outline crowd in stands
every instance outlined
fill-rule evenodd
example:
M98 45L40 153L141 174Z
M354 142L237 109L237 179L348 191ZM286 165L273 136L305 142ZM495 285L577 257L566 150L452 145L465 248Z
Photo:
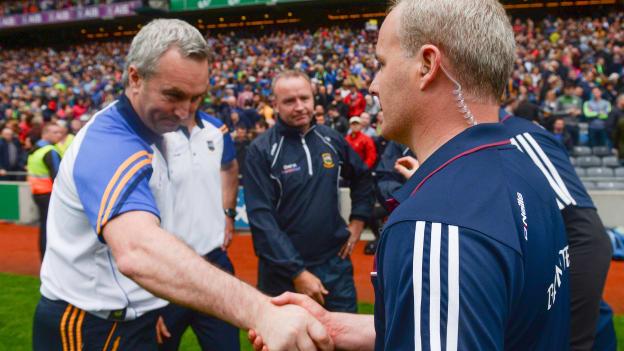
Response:
M59 10L74 7L78 7L127 1L128 0L8 0L0 2L0 17L4 16L37 13L46 11Z
M377 32L351 27L333 27L314 30L273 31L262 34L241 32L209 34L208 41L211 48L210 89L201 108L225 121L232 132L240 158L244 158L245 148L254 137L275 124L276 118L271 103L271 82L276 73L284 69L297 69L308 73L313 83L315 92L315 123L328 125L344 135L369 166L373 166L381 154L386 141L378 134L383 118L378 99L368 94L367 89L374 76L376 65L374 50ZM539 123L552 132L569 148L576 145L605 146L620 150L620 158L624 159L624 19L624 13L614 13L605 18L547 18L539 21L514 19L513 23L518 45L516 65L503 100L506 111ZM43 123L59 122L71 129L71 121L85 122L99 109L114 99L123 89L120 79L129 42L112 41L104 43L88 43L59 48L0 49L0 129L10 129L26 153L37 137ZM0 159L5 158L0 140ZM48 1L55 4L72 1Z

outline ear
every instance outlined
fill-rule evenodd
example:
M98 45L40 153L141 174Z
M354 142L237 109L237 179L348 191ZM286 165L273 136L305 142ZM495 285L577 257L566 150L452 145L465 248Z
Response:
M140 89L142 84L143 84L143 80L140 76L138 70L135 65L130 65L128 68L128 87L132 90L136 90Z
M418 54L418 58L420 62L418 74L420 79L420 89L423 90L427 89L433 82L439 73L440 69L441 61L441 55L440 51L437 47L433 45L429 44L422 46Z

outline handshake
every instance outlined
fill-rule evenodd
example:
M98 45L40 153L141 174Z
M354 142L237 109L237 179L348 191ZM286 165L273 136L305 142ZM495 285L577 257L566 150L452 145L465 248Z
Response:
M256 351L264 351L297 350L301 351L316 350L374 350L375 333L373 316L347 313L329 312L307 295L287 292L279 296L271 299L271 303L259 317L256 329L249 330L249 339Z

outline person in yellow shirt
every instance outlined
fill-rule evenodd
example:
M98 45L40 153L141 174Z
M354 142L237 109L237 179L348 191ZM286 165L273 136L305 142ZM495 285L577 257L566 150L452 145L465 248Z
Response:
M53 182L59 170L61 155L56 146L63 136L62 127L56 124L48 123L43 127L41 139L35 144L28 157L27 163L28 179L31 189L33 195L33 199L38 209L39 215L39 235L41 259L42 261L44 256L46 247L46 226L48 210L53 186Z

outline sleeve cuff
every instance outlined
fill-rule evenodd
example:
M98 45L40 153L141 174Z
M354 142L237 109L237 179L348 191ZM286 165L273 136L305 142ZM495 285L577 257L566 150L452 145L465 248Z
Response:
M295 270L293 274L290 275L290 280L292 281L305 270L305 267L302 266Z
M369 217L370 216L367 216L359 214L351 214L349 218L350 221L355 220L360 220L366 223L368 221Z

